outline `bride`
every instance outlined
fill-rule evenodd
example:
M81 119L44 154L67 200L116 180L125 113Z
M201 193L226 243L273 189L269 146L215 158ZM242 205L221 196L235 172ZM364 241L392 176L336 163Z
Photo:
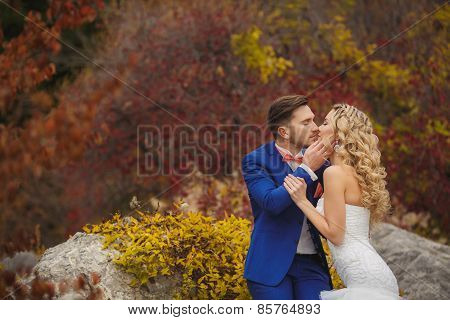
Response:
M319 129L319 137L327 146L331 146L331 141L336 140L337 144L331 151L330 160L331 166L326 169L323 176L324 194L315 207L308 200L306 196L307 186L303 179L288 175L283 183L294 202L327 240L335 267L346 288L320 292L320 298L325 300L332 299L400 299L397 281L391 270L369 242L369 234L375 224L381 221L390 208L389 194L385 187L386 172L380 163L380 152L377 147L378 139L367 116L355 107L344 104L338 104L333 106Z

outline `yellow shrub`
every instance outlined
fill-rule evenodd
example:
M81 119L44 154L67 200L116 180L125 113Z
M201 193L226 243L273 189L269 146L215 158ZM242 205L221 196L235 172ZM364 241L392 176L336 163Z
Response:
M324 238L321 237L322 244L325 252L326 254L327 261L331 276L334 289L338 289L345 288L345 287L342 281L336 271L335 267L332 265L332 261L330 251L327 242Z
M134 286L145 284L152 278L158 275L183 275L179 288L174 293L174 299L251 299L243 276L245 256L248 249L251 230L251 221L233 216L220 220L211 217L207 217L198 212L153 213L136 211L139 215L138 219L130 217L128 222L117 213L110 220L98 225L87 225L82 228L86 233L96 233L104 236L104 248L111 247L121 252L113 261L135 277L130 285Z

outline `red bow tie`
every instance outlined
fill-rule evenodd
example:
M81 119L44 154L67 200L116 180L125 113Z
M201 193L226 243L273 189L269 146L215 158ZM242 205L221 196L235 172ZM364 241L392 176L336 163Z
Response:
M303 160L303 157L300 155L295 156L295 157L290 154L285 154L283 157L283 161L286 162L291 161L295 161L299 164L302 164Z

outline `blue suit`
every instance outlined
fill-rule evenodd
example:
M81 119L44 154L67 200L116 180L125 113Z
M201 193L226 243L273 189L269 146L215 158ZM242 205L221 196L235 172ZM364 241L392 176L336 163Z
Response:
M247 280L253 299L288 299L292 298L309 299L318 299L318 291L323 290L332 290L332 283L318 230L308 221L311 237L318 254L313 256L303 255L296 255L297 246L299 241L304 214L295 204L283 185L284 179L289 173L295 176L304 178L307 184L307 198L315 206L318 200L312 197L319 181L323 186L323 172L330 164L325 164L314 173L319 177L315 182L306 171L300 167L293 172L287 163L282 161L282 157L275 146L275 140L261 146L245 156L242 160L242 173L247 187L254 218L254 225L251 237L250 245L245 262L244 276ZM302 294L291 294L295 285L302 286L299 290ZM289 283L289 279L293 280L294 284Z

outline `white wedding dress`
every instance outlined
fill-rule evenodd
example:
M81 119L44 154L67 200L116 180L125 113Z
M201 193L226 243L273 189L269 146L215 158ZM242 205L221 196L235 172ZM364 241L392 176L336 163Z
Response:
M402 299L399 295L399 291L397 281L393 273L389 267L369 242L369 225L370 211L363 207L346 204L346 229L343 243L337 247L327 240L333 262L337 272L346 287L342 289L336 289L329 291L321 291L320 296L321 300L362 299L370 300L379 299ZM322 197L318 202L316 208L324 216L324 198Z

